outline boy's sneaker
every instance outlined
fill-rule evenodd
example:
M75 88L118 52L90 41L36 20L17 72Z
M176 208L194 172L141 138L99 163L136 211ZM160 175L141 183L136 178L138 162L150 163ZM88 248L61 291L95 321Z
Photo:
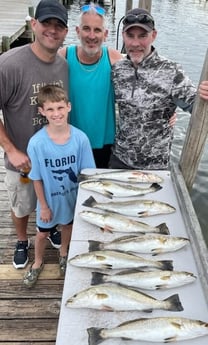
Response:
M14 252L13 265L16 269L23 268L27 265L29 259L28 256L28 249L30 245L30 241L29 240L27 241L17 241L15 250Z
M61 245L61 232L59 232L56 228L55 226L53 230L51 230L50 235L48 238L48 239L51 243L54 248L59 249L60 249Z
M60 273L62 276L65 275L67 263L67 256L62 257L61 255L59 258L59 267Z
M23 279L23 283L26 287L31 288L35 285L42 270L43 270L44 264L43 262L40 267L36 269L32 268L32 264L29 270L25 275Z

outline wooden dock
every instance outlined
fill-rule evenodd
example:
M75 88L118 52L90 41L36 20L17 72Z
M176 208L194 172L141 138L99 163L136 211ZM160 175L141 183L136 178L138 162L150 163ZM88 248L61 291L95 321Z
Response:
M0 21L1 25L0 36L0 54L5 51L9 49L12 44L18 39L19 39L27 32L28 28L26 18L29 14L29 9L31 9L31 1L27 0L18 0L20 1L11 0L3 1L5 0L0 0Z
M37 345L55 345L59 315L64 279L60 278L58 266L58 251L52 247L48 242L45 258L45 267L35 288L29 289L23 286L22 279L26 269L20 270L13 269L12 261L16 240L16 236L11 219L6 189L4 185L4 173L3 152L0 148L0 244L0 344L9 345L19 345L24 344ZM35 218L34 214L30 221L28 232L31 240L34 244L35 230ZM30 251L30 264L34 256L34 245Z

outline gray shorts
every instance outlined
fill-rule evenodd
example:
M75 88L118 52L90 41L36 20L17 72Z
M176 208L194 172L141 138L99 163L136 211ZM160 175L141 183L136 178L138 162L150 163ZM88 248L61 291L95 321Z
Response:
M33 182L31 181L28 183L23 184L25 183L20 182L20 173L16 172L6 169L5 184L7 188L10 205L10 206L16 217L21 218L25 216L29 215L35 210L37 201L36 196L33 185Z

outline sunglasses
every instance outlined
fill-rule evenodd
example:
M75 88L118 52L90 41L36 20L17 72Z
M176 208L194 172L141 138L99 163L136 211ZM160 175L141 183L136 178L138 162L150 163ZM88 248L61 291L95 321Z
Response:
M99 15L104 16L106 12L104 8L103 10L103 8L99 6L89 5L84 5L81 7L81 11L84 13L88 12L92 10L93 10Z
M154 21L152 17L147 14L140 14L138 15L130 14L126 16L123 21L123 25L138 23L145 24L152 24L152 28L154 28Z

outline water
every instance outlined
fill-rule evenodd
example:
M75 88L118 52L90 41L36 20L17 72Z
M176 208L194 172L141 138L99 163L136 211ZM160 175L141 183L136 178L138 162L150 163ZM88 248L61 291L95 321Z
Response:
M154 45L162 55L166 56L182 64L185 71L197 86L199 81L204 61L208 46L208 1L204 0L200 1L188 0L152 0L152 13L155 19L158 35ZM191 194L191 198L202 229L206 241L208 244L208 238L207 223L208 217L207 213L208 207L208 186L207 182L208 168L208 150L206 143L203 153L193 188ZM172 158L175 163L179 160L183 143L185 137L190 115L178 109L178 119L175 128L174 142L172 148ZM107 43L111 47L116 48L117 29L120 18L125 14L125 0L117 0L117 7L115 15L113 15L111 7L106 8L107 12L109 35ZM69 27L70 29L65 44L78 43L75 30L78 20L80 1L72 1L69 11ZM122 43L120 30L119 32L119 44L118 46L121 50ZM133 2L133 6L137 7L139 0Z

